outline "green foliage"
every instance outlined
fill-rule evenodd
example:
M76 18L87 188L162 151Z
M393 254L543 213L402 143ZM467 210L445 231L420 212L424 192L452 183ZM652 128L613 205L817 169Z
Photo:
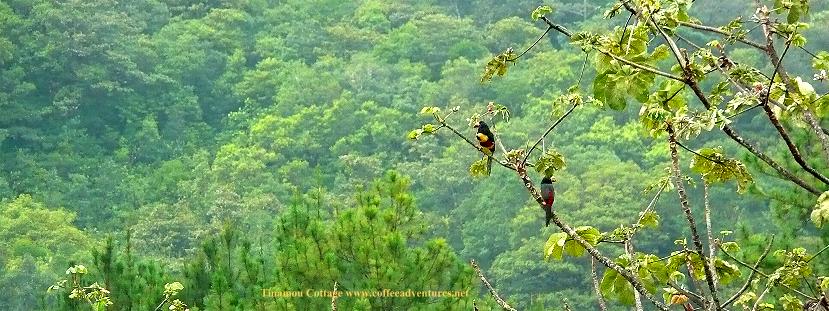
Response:
M480 80L481 83L483 83L491 80L495 75L499 76L503 76L506 74L510 64L514 63L514 61L517 56L511 47L505 51L491 58L487 63L485 67L484 72Z
M825 51L820 51L817 55L812 61L812 67L816 70L825 70L829 71L829 52Z
M781 306L784 311L799 311L803 310L803 303L795 296L788 294L784 294L780 299Z
M541 5L532 11L531 15L531 19L533 20L537 20L548 14L552 13L553 11L552 7L551 7L547 5Z
M484 158L473 162L470 166L469 169L469 174L474 177L484 177L489 175L489 172L487 166L487 159L485 156Z
M547 177L553 177L556 172L564 169L566 165L563 155L554 149L549 149L545 154L541 155L535 163L535 167L536 171Z
M633 305L634 301L634 288L623 276L614 270L607 270L601 280L599 288L602 295L608 298L619 302L625 305ZM630 265L630 261L628 257L620 257L615 260L616 263L626 267Z
M821 194L818 199L810 215L812 221L816 227L821 228L825 223L829 223L829 191L828 191Z
M783 261L783 265L775 270L775 272L770 275L768 280L769 284L776 284L781 283L790 286L799 286L802 280L812 277L813 272L812 267L808 264L810 257L804 248L796 248L789 251L783 250L779 250L774 253L774 256Z
M737 192L744 193L753 180L746 167L743 163L737 160L726 157L722 152L722 147L715 148L703 148L697 151L698 155L694 156L691 165L693 171L702 175L704 181L709 184L726 182L733 180L737 182Z
M659 226L659 221L660 217L656 212L652 211L649 211L642 214L640 219L639 224L645 227L656 228Z
M562 260L564 254L575 257L579 257L583 255L586 250L574 240L569 237L565 232L559 232L551 235L545 244L544 249L545 259L549 259ZM574 229L577 235L581 237L591 245L595 245L598 243L602 236L598 229L588 226L582 226Z

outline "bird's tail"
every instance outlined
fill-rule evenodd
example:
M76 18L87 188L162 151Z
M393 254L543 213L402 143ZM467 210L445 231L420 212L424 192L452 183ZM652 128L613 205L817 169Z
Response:
M548 227L550 222L552 218L552 210L551 206L547 206L544 208L545 212L545 226L547 226Z
M487 175L490 175L491 173L492 161L493 163L493 157L491 156L487 156L487 172L486 170Z

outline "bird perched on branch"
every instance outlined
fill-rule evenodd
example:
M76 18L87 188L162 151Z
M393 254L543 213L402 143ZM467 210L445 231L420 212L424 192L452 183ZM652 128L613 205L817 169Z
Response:
M545 212L545 226L549 226L550 221L552 218L552 207L554 202L555 196L555 190L553 184L553 180L549 177L544 176L542 179L540 187L541 196L544 202L543 208Z
M487 156L487 174L491 173L492 156L494 156L495 146L495 136L492 132L489 127L486 123L482 121L478 121L474 127L477 128L477 132L476 137L480 145L483 149Z

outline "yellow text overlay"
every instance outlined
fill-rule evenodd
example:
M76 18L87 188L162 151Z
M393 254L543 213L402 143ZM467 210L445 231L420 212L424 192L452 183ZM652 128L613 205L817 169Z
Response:
M467 297L469 290L461 291L407 290L392 290L388 289L378 290L359 290L343 291L321 290L305 289L307 290L284 290L262 289L262 293L263 297L272 298L321 298L344 297L367 298L393 298L397 297L402 298L454 298Z

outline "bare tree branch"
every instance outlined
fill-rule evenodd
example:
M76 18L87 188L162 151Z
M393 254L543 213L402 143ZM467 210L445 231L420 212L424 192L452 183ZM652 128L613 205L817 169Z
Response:
M672 170L673 180L678 193L681 207L688 221L692 239L697 252L704 262L703 266L713 305L716 307L716 310L721 310L717 290L713 273L714 268L711 262L704 253L703 247L697 229L695 220L690 208L684 184L681 178L675 133L671 124L668 124L667 127L672 164L671 168Z
M487 287L490 292L491 296L495 299L497 304L505 310L510 311L516 311L516 309L512 307L498 295L496 290L492 286L485 277L481 271L479 267L474 260L470 260L471 265L476 272L478 276L481 280L483 284Z
M594 288L598 302L600 311L607 311L607 307L604 299L600 289L598 277L596 272L596 268L595 259L591 257L591 277Z
M714 262L716 254L716 243L712 231L711 210L710 206L709 191L709 186L707 182L703 181L704 201L704 216L705 220L707 237L709 249L709 255L710 267L715 267ZM712 272L713 280L715 285L719 282L719 278L715 269Z
M760 303L766 294L771 290L772 286L770 286L767 284L766 286L759 296L758 296L756 301L751 310L754 311L758 310Z
M782 54L778 57L777 51L774 45L773 33L768 16L761 15L760 20L766 41L766 46L765 51L770 61L775 65L775 69L771 78L769 84L763 104L767 106L770 96L770 92L774 77L778 72L788 91L789 90L797 90L799 86L794 83L789 76L783 65L783 60L792 43L789 37L787 38L785 48ZM791 141L779 121L771 120L774 116L769 115L770 120L786 142L788 148L798 164L811 174L826 184L829 184L829 180L820 174L805 162L796 147ZM808 105L804 110L803 116L816 135L821 144L824 155L824 160L829 161L829 136L825 134L818 121L816 120ZM767 116L771 110L765 109Z
M732 35L718 28L704 25L681 21L678 21L679 25L694 29L718 34L728 37ZM742 38L737 38L737 41L743 43L761 50L765 52L765 47L755 42Z
M642 303L641 295L638 291L634 291L635 310L639 311L643 311L644 309ZM625 253L632 258L633 258L634 254L632 242L629 239L625 241L624 246Z

